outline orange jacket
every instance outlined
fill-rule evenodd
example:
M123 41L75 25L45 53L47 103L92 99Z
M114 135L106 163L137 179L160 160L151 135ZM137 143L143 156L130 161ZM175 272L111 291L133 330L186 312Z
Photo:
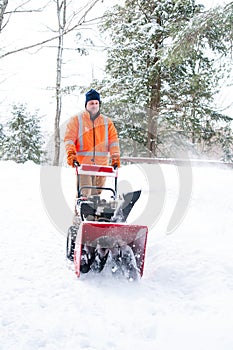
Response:
M114 153L120 153L118 135L115 127L111 119L100 114L95 120L91 120L90 115L88 111L84 111L73 117L72 117L67 126L64 139L67 151L75 148L77 157L80 164L87 164L108 165L108 156L110 152L110 156Z

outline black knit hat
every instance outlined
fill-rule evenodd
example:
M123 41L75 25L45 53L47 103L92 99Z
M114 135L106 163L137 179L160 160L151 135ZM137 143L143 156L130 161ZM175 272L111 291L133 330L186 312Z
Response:
M100 95L96 90L92 89L90 90L86 93L85 108L87 103L87 102L91 100L98 100L100 103Z

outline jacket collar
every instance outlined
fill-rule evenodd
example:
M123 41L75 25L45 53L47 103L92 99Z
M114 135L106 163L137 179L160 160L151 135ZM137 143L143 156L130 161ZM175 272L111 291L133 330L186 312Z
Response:
M94 120L100 115L100 111L99 111L94 115L92 115L88 112L90 116L90 118L92 121L96 121Z

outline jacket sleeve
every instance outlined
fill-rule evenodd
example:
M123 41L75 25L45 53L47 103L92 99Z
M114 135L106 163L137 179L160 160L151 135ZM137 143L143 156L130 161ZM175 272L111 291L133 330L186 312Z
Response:
M65 134L64 139L66 151L73 150L76 152L76 145L78 138L78 132L79 124L77 116L75 116L71 118L67 125Z
M120 156L120 153L119 140L117 131L111 119L109 119L108 126L109 144L109 148L110 156L115 153L118 153Z

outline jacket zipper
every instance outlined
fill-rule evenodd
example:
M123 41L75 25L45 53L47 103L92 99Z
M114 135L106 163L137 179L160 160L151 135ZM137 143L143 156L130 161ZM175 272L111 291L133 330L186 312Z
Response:
M94 120L92 120L93 126L93 158L90 160L95 163L95 133Z

